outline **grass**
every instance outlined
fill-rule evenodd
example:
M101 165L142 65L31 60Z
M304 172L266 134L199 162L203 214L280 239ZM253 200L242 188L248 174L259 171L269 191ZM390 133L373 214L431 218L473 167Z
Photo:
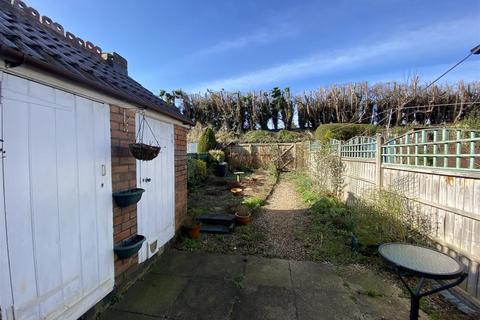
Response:
M289 173L290 177L294 182L301 199L310 206L309 217L312 223L302 237L306 246L315 260L322 260L339 263L344 262L358 262L365 260L364 255L371 256L377 246L382 243L398 241L421 242L425 240L421 235L420 231L421 225L416 217L416 229L410 228L408 219L415 218L406 211L404 198L388 191L377 191L372 193L370 202L358 200L354 207L348 207L331 194L317 191L311 178L301 173ZM358 241L360 254L352 253L351 247Z

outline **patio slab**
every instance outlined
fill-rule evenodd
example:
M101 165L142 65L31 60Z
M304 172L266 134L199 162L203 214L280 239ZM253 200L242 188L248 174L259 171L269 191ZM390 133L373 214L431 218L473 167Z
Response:
M271 259L253 256L248 256L248 260L246 268L245 281L245 285L258 285L289 288L292 286L290 272L290 266L288 260L276 259Z
M402 319L408 315L409 304L407 299L401 296L401 290L379 276L367 269L341 269L339 274L333 266L327 264L303 261L293 261L252 256L194 253L169 250L161 258L148 275L138 281L124 294L122 299L101 315L100 320L121 319L134 320L169 319L255 320L260 319L293 320L327 319ZM378 292L382 294L376 297L372 292Z
M225 320L230 319L231 311L237 295L237 290L235 286L232 282L212 279L196 279L188 282L186 287L169 311L168 316L174 319L189 319L208 320L212 319Z
M177 298L184 289L187 283L187 278L168 275L161 275L150 273L141 280L136 282L125 294L122 299L122 303L118 303L112 306L112 309L121 311L125 311L153 316L162 316L166 314Z
M283 320L296 319L295 295L292 289L277 287L259 286L257 287L248 287L241 291L238 301L235 305L231 319L236 320L241 320L245 319L252 320Z

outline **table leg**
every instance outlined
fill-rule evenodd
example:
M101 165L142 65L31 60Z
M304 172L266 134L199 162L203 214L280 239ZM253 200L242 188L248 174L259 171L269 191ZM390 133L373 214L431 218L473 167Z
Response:
M418 296L411 296L411 300L410 315L410 320L418 320L419 316L420 301L420 297Z
M451 283L432 289L432 290L421 293L421 290L424 282L424 278L421 278L419 282L415 291L413 291L402 277L399 269L395 268L397 274L402 283L406 287L410 294L411 303L410 312L410 320L418 320L419 315L420 299L425 296L433 294L453 287L459 284L467 277L468 273L462 273L458 279Z

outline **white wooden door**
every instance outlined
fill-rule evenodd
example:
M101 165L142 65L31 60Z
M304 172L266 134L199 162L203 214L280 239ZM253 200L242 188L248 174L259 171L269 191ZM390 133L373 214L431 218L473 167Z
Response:
M0 225L6 235L10 280L10 290L15 319L76 319L112 290L114 282L112 213L109 109L106 105L11 75L2 74L2 119L5 156L3 160L4 208L2 213L5 223ZM12 307L2 304L2 309Z
M138 206L138 233L146 236L146 240L139 253L139 261L143 262L158 252L159 248L167 242L174 236L175 228L175 201L174 182L175 176L173 130L173 125L150 118L146 118L155 136L155 139L147 126L144 131L144 142L151 144L155 144L157 139L161 147L160 153L158 157L150 161L137 161L137 185L146 190ZM141 117L137 117L137 129Z

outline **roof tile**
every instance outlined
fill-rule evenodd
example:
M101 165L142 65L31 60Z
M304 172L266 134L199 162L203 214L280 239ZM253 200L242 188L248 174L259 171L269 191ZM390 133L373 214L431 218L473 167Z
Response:
M72 74L94 82L103 87L107 86L122 96L128 95L133 103L137 103L141 107L151 109L187 123L192 123L176 107L168 104L127 75L117 71L100 57L101 50L89 42L78 38L69 32L64 32L63 27L47 17L41 17L35 9L30 8L19 1L14 1L13 5L8 0L0 0L0 43L5 46L18 51L34 59L51 64Z

